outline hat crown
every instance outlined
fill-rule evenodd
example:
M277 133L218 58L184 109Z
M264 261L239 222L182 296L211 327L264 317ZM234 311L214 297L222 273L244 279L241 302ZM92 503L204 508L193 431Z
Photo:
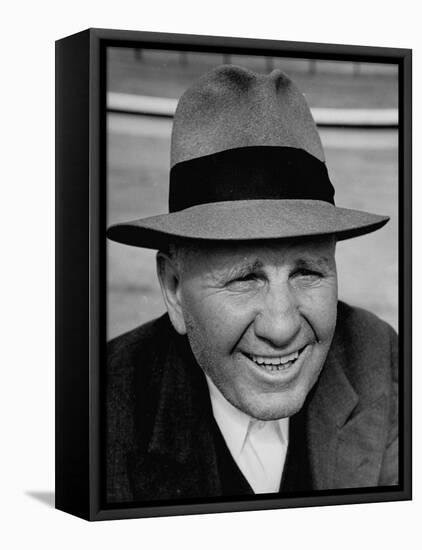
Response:
M223 65L211 71L202 77L183 94L178 104L173 125L171 152L171 165L231 149L254 146L269 146L290 147L304 150L324 163L325 159L319 135L311 113L304 96L286 74L279 70L275 70L268 75L257 74L240 67L229 65Z

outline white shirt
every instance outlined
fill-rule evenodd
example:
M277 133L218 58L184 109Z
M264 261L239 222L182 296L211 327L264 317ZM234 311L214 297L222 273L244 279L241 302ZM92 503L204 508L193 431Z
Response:
M262 421L252 418L235 407L227 401L208 376L206 376L209 389L213 413L215 419L232 456L241 471L251 486L255 493L270 493L279 491L288 445L288 430L289 422L288 418L272 421Z

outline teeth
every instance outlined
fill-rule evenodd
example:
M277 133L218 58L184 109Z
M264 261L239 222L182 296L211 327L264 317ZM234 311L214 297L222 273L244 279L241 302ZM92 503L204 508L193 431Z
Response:
M258 365L265 368L265 370L270 371L277 371L287 369L290 365L291 362L296 360L299 356L299 352L295 351L289 355L285 355L278 357L265 357L261 355L252 355L251 359Z
M254 362L260 365L267 367L276 367L280 365L284 365L288 363L297 359L299 355L299 351L297 351L289 355L276 357L251 356ZM274 370L273 368L269 370Z

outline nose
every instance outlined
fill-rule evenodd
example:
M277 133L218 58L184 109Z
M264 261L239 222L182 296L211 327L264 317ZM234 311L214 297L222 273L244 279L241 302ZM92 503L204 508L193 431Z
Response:
M274 287L270 288L262 298L262 301L254 321L254 330L257 337L264 340L273 347L279 349L287 346L295 340L299 333L301 328L301 318L296 297L289 286L288 281Z

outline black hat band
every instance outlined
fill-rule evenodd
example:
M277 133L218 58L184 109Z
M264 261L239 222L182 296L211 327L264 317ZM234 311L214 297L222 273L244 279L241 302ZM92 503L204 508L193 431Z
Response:
M324 201L334 205L334 188L331 183L325 163L302 149L276 146L253 146L226 150L198 158L177 163L170 171L169 212L176 212L196 205L226 201L269 199L308 199Z

